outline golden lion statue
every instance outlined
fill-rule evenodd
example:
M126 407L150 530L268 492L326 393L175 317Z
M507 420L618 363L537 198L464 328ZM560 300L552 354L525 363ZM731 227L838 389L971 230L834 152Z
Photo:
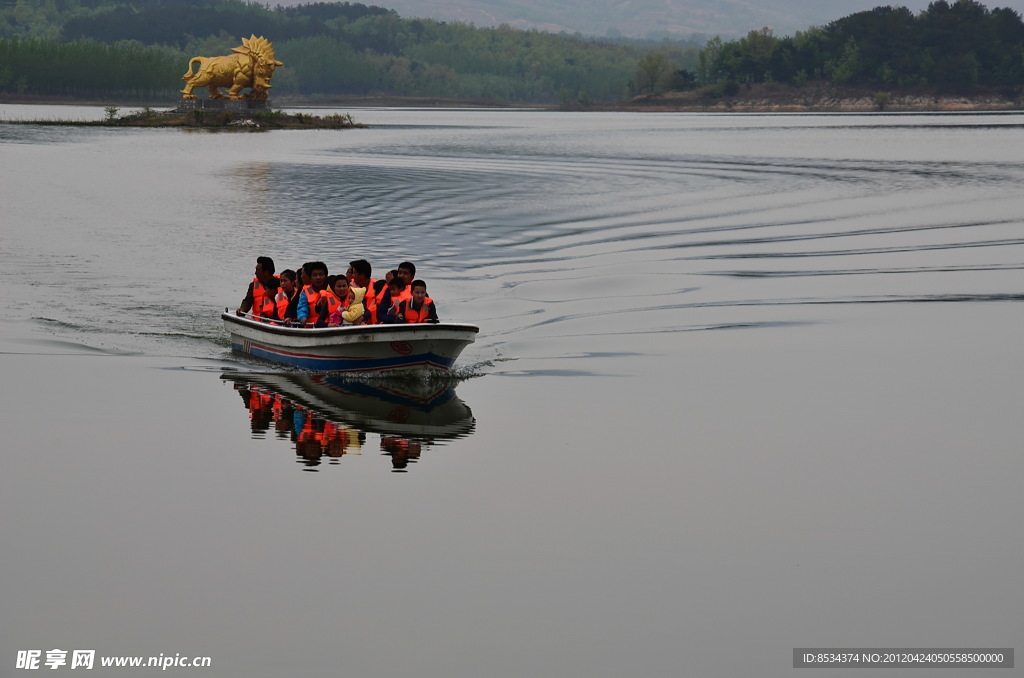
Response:
M237 99L266 100L268 96L267 90L271 89L270 80L277 66L283 65L281 61L276 61L272 44L263 37L252 36L248 39L243 38L241 46L232 49L233 54L228 56L208 57L196 56L189 61L188 68L182 79L186 81L186 87L182 91L184 99L196 99L193 89L199 87L208 87L212 99L220 99L225 97L218 87L229 87L226 98ZM193 74L193 65L198 61L200 65L198 71ZM245 96L241 95L241 90L247 87L252 88Z

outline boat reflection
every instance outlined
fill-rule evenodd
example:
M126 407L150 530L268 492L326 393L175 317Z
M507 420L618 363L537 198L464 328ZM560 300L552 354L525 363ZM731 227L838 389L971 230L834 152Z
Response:
M423 451L442 442L471 435L475 427L475 420L469 407L457 397L453 381L391 381L369 382L318 375L291 373L247 373L225 372L220 378L231 383L242 398L248 412L253 438L263 438L272 430L278 439L289 439L294 445L297 459L308 470L315 470L324 460L336 462L345 455L362 454L376 442L371 436L378 437L381 453L390 458L393 471L405 471L410 463L418 461Z

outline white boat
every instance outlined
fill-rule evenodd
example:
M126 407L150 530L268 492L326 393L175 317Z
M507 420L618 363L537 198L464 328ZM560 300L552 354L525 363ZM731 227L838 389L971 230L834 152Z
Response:
M317 328L298 328L281 326L226 312L221 315L234 350L260 358L319 372L448 372L464 348L474 341L479 329L476 325L460 323L369 325Z

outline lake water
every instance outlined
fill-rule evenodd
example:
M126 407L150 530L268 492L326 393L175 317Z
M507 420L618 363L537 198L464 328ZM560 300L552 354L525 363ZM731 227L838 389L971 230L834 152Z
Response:
M169 674L227 676L791 676L793 647L1022 647L1024 547L1020 538L1024 372L1019 352L1024 333L1024 115L743 115L564 113L528 111L348 109L368 130L247 133L0 125L0 337L2 454L0 469L0 675L15 675L19 650L96 650L96 676L148 673L99 667L100 656L209 656L210 668L170 668ZM444 320L478 323L481 335L458 362L458 382L352 383L284 371L232 354L218 313L239 303L259 255L273 256L280 271L319 258L340 273L351 259L368 258L379 274L407 259L416 263ZM103 118L103 108L0 105L0 120Z

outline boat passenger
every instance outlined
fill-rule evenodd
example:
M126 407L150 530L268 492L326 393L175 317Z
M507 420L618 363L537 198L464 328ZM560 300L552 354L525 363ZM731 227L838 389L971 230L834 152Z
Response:
M310 267L314 262L307 262L302 265L298 271L299 273L299 283L300 290L304 290L311 282L310 278L311 272Z
M291 325L297 317L297 308L301 290L296 286L297 278L295 271L286 268L280 275L280 284L278 292L275 299L277 305L278 317L282 320L285 325Z
M236 316L244 316L254 308L259 308L265 294L264 286L267 280L274 277L275 267L272 257L261 256L256 259L255 276L247 290L246 294L236 312Z
M279 290L279 280L275 277L271 277L263 284L264 293L258 306L253 307L252 316L264 322L270 322L277 325L281 319L281 317L278 312L278 306L277 297Z
M398 305L403 301L409 301L412 299L411 290L405 283L403 278L397 276L388 283L387 305L378 307L378 314L380 314L380 309L385 308L389 309L380 317L381 324L393 324L402 322L398 317Z
M427 294L426 283L421 280L414 280L411 286L412 300L402 301L397 305L397 314L398 322L411 323L439 323L434 301Z
M316 327L326 327L331 325L331 318L336 317L347 302L348 296L348 282L346 276L329 276L327 288L321 294L317 306L318 319L315 324Z
M352 288L364 288L364 298L365 316L363 320L364 324L376 324L376 297L379 292L376 288L377 280L371 277L372 271L371 265L368 261L362 259L351 261L346 274Z
M319 318L316 308L322 292L326 289L328 270L326 265L322 262L310 262L308 271L310 282L308 286L304 288L299 299L296 320L299 325L305 327L313 327Z
M383 322L382 316L386 314L390 314L390 310L397 304L398 299L393 299L390 292L390 284L396 279L403 281L405 288L405 294L404 299L411 298L411 289L409 286L415 278L416 266L410 262L404 261L397 268L390 272L387 281L388 286L383 293L377 298L378 315L379 317L378 322Z
M365 324L365 318L366 310L363 302L365 294L365 288L349 286L346 293L347 299L336 313L331 315L331 320L329 324L333 326L342 325L347 326ZM335 293L340 297L340 292Z
M416 267L412 262L405 261L400 263L397 270L397 274L404 279L407 286L411 285L416 275Z
M398 269L392 269L386 273L384 280L378 280L375 284L372 293L374 297L373 303L375 307L374 318L372 324L380 324L384 315L389 307L389 293L388 284L398 276Z

